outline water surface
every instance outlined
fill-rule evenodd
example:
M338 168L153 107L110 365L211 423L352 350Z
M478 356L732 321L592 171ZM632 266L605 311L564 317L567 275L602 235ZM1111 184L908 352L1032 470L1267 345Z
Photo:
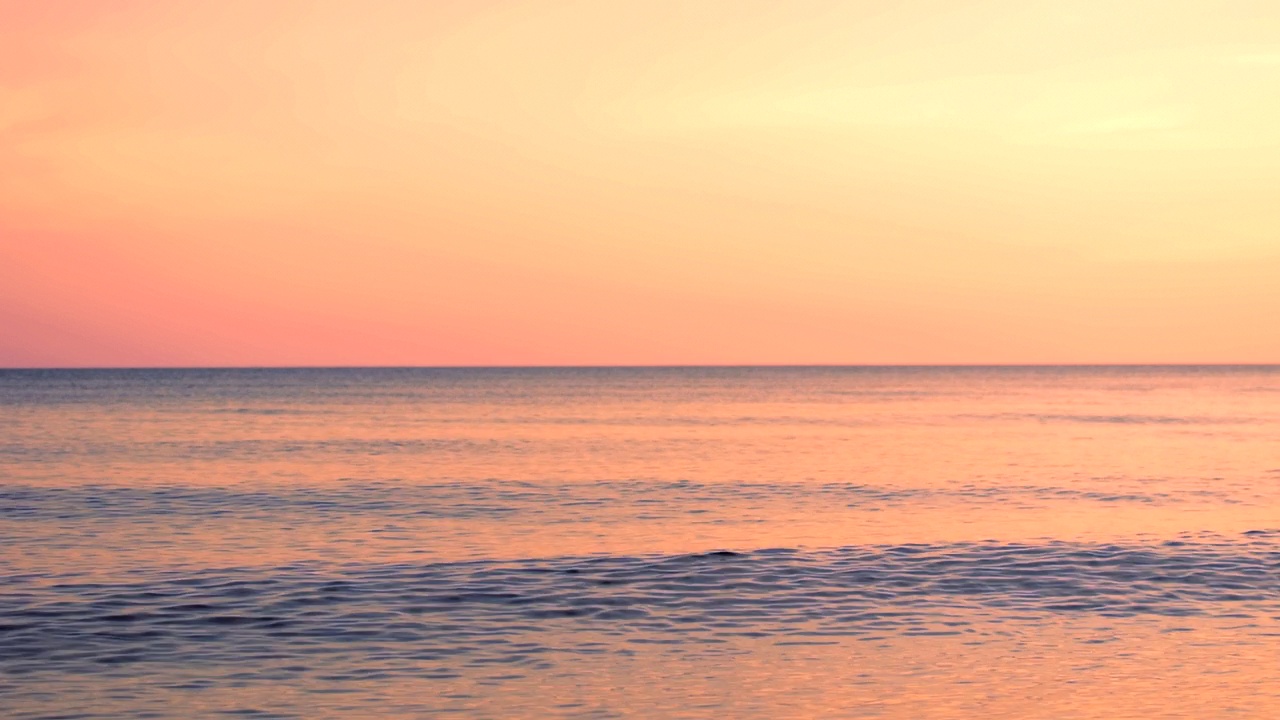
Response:
M1268 367L1119 367L1111 368L803 368L0 371L0 706L11 717L597 717L814 717L961 718L1274 717L1280 709L1280 369Z

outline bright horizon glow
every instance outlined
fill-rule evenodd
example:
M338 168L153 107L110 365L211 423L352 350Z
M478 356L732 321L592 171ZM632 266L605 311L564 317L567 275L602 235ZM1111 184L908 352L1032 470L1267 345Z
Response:
M1268 364L1280 361L1280 116L1280 6L1258 2L801 1L435 2L227 2L0 0L0 367Z

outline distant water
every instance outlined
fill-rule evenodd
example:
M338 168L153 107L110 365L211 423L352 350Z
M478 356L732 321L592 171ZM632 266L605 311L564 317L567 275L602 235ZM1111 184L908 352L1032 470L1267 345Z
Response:
M0 371L0 715L13 718L95 717L850 718L1280 718L1280 367L1106 367L1102 368L805 368Z

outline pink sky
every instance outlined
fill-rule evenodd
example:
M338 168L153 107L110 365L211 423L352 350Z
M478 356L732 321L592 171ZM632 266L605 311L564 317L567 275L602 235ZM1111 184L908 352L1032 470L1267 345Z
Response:
M1280 362L1280 5L1260 2L797 1L255 2L0 0L0 366L494 364Z

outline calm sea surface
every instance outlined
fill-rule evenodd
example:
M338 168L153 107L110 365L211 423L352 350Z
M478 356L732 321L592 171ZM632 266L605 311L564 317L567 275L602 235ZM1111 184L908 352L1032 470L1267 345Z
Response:
M1162 718L1280 718L1280 369L1261 367L1117 368L740 368L704 369L0 371L0 717L545 717Z

